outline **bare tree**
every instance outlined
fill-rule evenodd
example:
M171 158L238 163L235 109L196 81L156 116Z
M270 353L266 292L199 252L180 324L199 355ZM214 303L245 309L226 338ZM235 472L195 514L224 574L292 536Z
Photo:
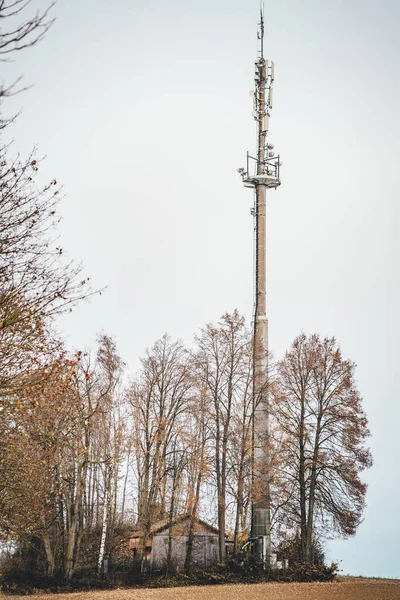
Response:
M119 390L124 364L119 355L114 340L103 333L98 339L99 345L97 356L97 362L100 369L100 379L102 403L99 412L97 431L99 438L99 453L98 460L102 469L104 493L103 504L103 515L101 527L102 530L98 560L98 575L100 575L106 548L106 542L108 537L108 549L112 547L116 515L117 492L119 471L123 456L123 440L124 430L121 418L120 407L122 394Z
M181 342L172 342L167 335L157 341L142 361L142 370L132 385L129 395L133 421L133 441L135 462L138 484L138 521L143 530L148 533L152 523L158 519L166 517L167 455L185 412L192 393L192 385L190 357Z
M31 0L0 0L0 18L2 25L0 33L0 61L8 60L15 53L32 46L41 41L55 20L50 17L50 12L55 3L51 3L43 10L35 10ZM13 94L16 90L17 81L7 87L0 86L0 98ZM1 121L0 127L5 125L8 121Z
M366 418L354 377L355 366L353 362L343 359L335 338L320 339L318 335L307 336L303 334L296 338L288 352L278 366L278 381L273 393L273 413L282 434L281 451L285 458L282 470L282 479L286 484L286 502L282 509L292 520L292 526L300 529L302 560L312 561L313 538L318 522L325 528L344 536L354 535L361 519L365 501L366 485L360 480L360 472L372 465L371 455L365 443L369 435Z
M220 558L222 562L226 557L226 519L228 484L228 475L232 467L230 460L233 456L230 450L233 439L233 418L238 405L242 405L244 395L248 393L249 383L249 358L252 352L251 337L245 327L244 319L236 310L232 315L226 314L221 318L218 327L207 325L196 338L198 349L196 360L199 376L211 399L210 406L212 411L215 467L214 471L217 491L217 500Z

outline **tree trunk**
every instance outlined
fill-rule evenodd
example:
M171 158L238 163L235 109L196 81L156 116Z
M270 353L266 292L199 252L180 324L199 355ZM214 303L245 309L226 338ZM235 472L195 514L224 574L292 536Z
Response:
M53 551L51 545L50 537L48 533L43 534L43 541L48 565L47 570L48 575L51 577L54 575L55 565L55 559Z
M313 522L315 498L315 494L317 479L317 469L319 450L320 439L321 421L321 411L318 416L313 453L313 458L310 482L308 510L306 546L306 560L309 562L313 562L312 550L313 536Z
M68 520L67 547L65 561L65 576L67 581L71 580L76 562L77 533L80 520L82 505L82 493L85 480L87 459L85 458L82 463L78 463L76 467L75 486L75 498L70 507L71 513Z
M217 506L218 515L219 543L220 562L225 562L225 501L223 489L223 471L222 464L224 459L223 455L221 458L220 437L219 410L218 405L218 397L216 400L216 455L215 459L216 461L217 497L218 508Z
M195 528L195 525L199 502L201 485L203 472L204 450L205 443L203 440L202 446L200 462L200 467L198 472L195 495L192 508L190 512L190 520L187 545L187 550L185 560L184 569L186 573L190 572L191 566Z
M301 539L301 560L307 560L307 552L306 548L307 540L307 524L306 501L305 465L305 399L303 394L301 401L300 429L299 434L299 481L300 503L300 527Z
M120 520L122 526L124 523L125 504L126 500L126 494L127 484L129 473L130 460L131 450L131 446L129 443L128 450L126 461L126 470L124 480L123 490L122 497L122 502Z
M219 535L220 561L225 563L226 557L225 535L226 525L226 492L225 487L226 487L224 479L225 475L223 475L221 486L221 490L218 496L218 513Z
M97 569L97 574L99 578L101 574L102 567L105 551L105 547L107 532L108 520L109 512L108 501L109 495L108 484L106 481L106 486L104 500L103 514L102 531L98 562Z
M236 509L236 513L234 535L234 544L233 551L235 557L238 552L238 541L239 533L240 529L241 517L243 510L243 485L241 469L240 469L239 473L237 494Z
M176 475L174 471L174 475L172 483L172 491L170 508L169 515L169 523L168 546L167 556L166 573L167 578L170 571L171 573L172 565L172 532L174 511L175 497L175 493Z
M65 576L68 583L71 579L73 574L74 568L75 542L76 544L76 533L78 521L78 515L74 514L71 519L70 526L68 531L67 544L66 556L65 567Z

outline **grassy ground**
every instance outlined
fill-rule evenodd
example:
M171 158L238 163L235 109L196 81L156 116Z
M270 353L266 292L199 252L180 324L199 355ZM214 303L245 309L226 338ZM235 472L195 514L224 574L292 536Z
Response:
M31 598L38 600L245 600L249 598L253 600L400 600L400 580L369 579L345 577L333 583L268 583L249 585L230 585L159 589L125 589L109 591L80 592L69 594L26 596L13 596L5 595L1 596L2 600L21 600Z

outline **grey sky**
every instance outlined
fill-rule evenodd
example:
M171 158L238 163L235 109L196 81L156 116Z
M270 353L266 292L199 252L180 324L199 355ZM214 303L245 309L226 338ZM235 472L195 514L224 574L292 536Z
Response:
M133 371L141 354L165 331L190 343L195 330L236 307L250 318L252 306L252 193L242 187L236 168L243 165L247 148L254 151L255 131L252 115L253 64L256 54L257 0L85 0L79 3L60 0L54 11L57 21L41 45L18 56L16 63L1 66L6 82L24 72L24 83L35 87L5 103L9 112L24 107L13 132L15 148L26 153L35 142L48 158L41 169L41 178L56 178L65 185L67 196L63 204L62 241L71 256L83 261L95 287L108 286L107 293L82 306L62 322L71 346L91 346L100 329L115 335L121 352ZM398 554L400 485L399 404L397 385L400 293L398 267L399 106L400 3L396 0L268 0L267 5L267 57L276 62L276 79L270 138L284 161L281 189L268 195L268 298L271 346L278 357L301 330L336 336L345 356L357 361L359 382L373 435L371 442L375 465L366 476L370 486L365 520L354 539L330 544L330 557L343 559L342 568L346 573L400 577Z

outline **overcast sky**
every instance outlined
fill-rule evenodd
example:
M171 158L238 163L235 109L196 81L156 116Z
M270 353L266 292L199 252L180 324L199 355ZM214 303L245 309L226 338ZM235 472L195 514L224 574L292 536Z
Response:
M199 327L236 307L250 319L252 308L252 192L242 186L236 168L244 165L246 150L255 150L255 126L252 116L253 63L256 58L259 0L60 0L53 11L57 21L40 46L19 54L14 64L2 65L3 79L7 82L24 73L24 83L35 87L6 102L7 112L24 109L12 131L16 150L27 153L35 142L46 159L39 174L45 180L55 177L65 186L66 197L62 206L62 242L72 258L83 261L95 287L108 286L107 291L81 307L61 323L71 347L92 346L100 329L112 334L132 371L147 347L166 331L190 344ZM281 189L268 193L267 267L270 346L278 358L301 331L337 337L345 357L356 360L358 381L370 423L375 465L365 476L369 484L365 520L354 539L329 544L329 557L341 560L344 573L400 577L399 544L400 469L398 368L400 286L399 277L399 106L400 2L396 0L267 0L267 58L276 61L276 76L270 138L284 161ZM45 0L34 0L37 6L46 6Z

